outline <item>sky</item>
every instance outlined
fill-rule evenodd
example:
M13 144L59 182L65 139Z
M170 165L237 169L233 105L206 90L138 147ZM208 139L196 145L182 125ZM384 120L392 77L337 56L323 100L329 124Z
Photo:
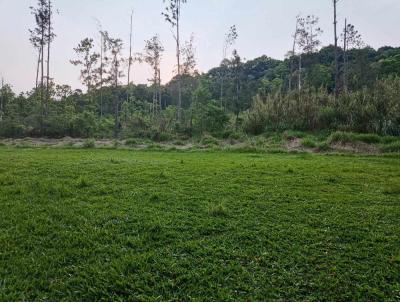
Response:
M296 15L301 14L305 15L314 14L320 18L320 25L324 32L321 39L323 45L333 44L333 19L332 0L189 0L182 8L182 19L181 30L182 40L188 40L193 33L195 37L196 55L199 71L204 72L220 64L224 37L230 26L236 25L239 36L234 46L242 57L248 60L264 55L281 60L291 47ZM57 37L52 45L51 74L57 84L67 84L75 88L82 88L79 78L79 67L71 65L69 61L76 58L73 48L85 37L93 38L99 45L98 23L114 37L118 37L124 40L124 54L128 58L129 48L130 12L134 8L133 37L133 49L134 53L143 51L145 41L158 33L165 48L162 64L162 79L165 84L171 78L175 69L175 47L170 27L164 20L161 14L166 4L161 0L53 0L55 8L60 12L54 17L54 26ZM35 5L38 0L0 0L0 76L18 92L28 91L34 86L35 78L36 53L29 42L29 30L35 23L29 7ZM376 48L386 45L400 46L400 36L398 32L400 25L400 0L340 0L338 4L338 16L339 28L343 27L345 18L359 30L366 44ZM151 76L150 67L145 64L135 63L133 67L133 83L146 83Z

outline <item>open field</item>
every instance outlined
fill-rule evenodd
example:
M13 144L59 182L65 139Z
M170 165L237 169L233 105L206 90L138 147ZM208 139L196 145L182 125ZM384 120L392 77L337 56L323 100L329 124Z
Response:
M399 301L400 295L400 158L395 156L364 156L300 154L263 154L220 152L160 152L102 149L32 149L0 148L0 301L7 301L221 301Z

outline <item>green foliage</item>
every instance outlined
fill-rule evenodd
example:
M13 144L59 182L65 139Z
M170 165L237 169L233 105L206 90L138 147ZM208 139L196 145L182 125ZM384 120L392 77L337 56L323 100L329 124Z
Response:
M212 100L204 100L201 102L196 102L193 107L191 112L192 118L191 120L193 131L196 134L211 133L217 135L222 134L229 120L229 118L224 109L219 106L216 101Z
M83 142L83 147L86 148L94 148L95 146L95 140L93 139L88 139Z
M215 146L219 144L219 140L210 135L206 134L201 138L200 143L205 146Z
M333 133L329 136L328 141L330 143L338 142L341 143L362 142L369 144L377 144L390 139L386 138L383 138L375 134L358 134L354 133L337 131Z
M24 125L17 121L10 119L6 119L0 122L0 137L12 137L17 138L25 136L25 132L26 130Z
M1 89L0 136L17 138L26 136L37 137L61 138L67 136L81 138L133 138L150 139L160 142L180 137L189 138L209 133L216 137L230 138L227 132L247 133L255 136L268 131L282 132L288 130L312 132L317 131L338 131L396 136L400 136L400 112L399 105L400 91L399 48L386 47L376 50L368 48L348 50L348 89L342 89L337 99L332 96L334 73L333 67L334 47L328 46L318 52L303 54L302 61L303 86L299 92L296 86L296 68L299 58L295 56L283 61L276 60L263 56L243 63L236 51L235 57L225 60L221 66L203 74L181 75L183 111L181 120L177 119L177 103L178 77L174 78L161 89L161 106L153 110L153 87L145 85L134 85L113 87L106 84L100 89L86 83L91 88L88 94L64 85L50 88L50 101L44 105L40 102L40 88L23 95L15 95L8 84Z
M303 147L310 148L315 148L317 147L317 143L311 138L310 137L306 137L301 140L301 144Z
M264 132L266 128L268 119L268 106L261 98L257 97L254 102L249 112L246 116L244 123L244 128L247 133L255 135L258 135Z
M125 145L128 146L132 147L138 145L138 141L136 139L132 138L129 139L128 138L125 142Z
M396 153L394 152L400 153L400 139L399 141L393 142L387 145L385 145L381 146L381 150L384 152L389 152Z

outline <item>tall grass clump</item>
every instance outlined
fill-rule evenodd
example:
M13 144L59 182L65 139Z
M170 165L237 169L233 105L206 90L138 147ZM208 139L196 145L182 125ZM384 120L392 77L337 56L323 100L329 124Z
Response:
M95 146L95 140L93 139L89 139L85 140L83 144L83 148L94 148Z

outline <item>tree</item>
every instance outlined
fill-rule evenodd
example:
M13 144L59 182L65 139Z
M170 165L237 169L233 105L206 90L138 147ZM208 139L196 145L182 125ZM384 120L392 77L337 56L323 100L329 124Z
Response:
M182 67L182 75L193 75L196 71L196 66L197 64L195 55L196 51L195 47L194 46L194 36L192 35L189 41L185 41L185 42L181 50L182 62L183 60Z
M35 27L29 30L30 34L30 41L34 47L39 51L38 62L36 76L36 90L39 85L39 72L40 74L40 99L41 107L40 120L41 128L43 128L43 120L45 113L44 85L44 48L47 43L47 38L52 36L48 34L49 30L51 33L51 25L49 22L50 11L49 4L46 0L38 0L37 7L30 7L31 13L35 19Z
M335 65L335 91L334 89L335 98L337 98L339 93L339 72L338 53L338 45L337 26L337 2L338 4L339 0L333 0L334 14L334 37Z
M132 39L133 21L133 15L134 11L132 9L130 19L130 46L129 50L128 67L128 81L127 79L128 87L131 83L131 79L130 77L131 71L131 67L133 62L132 53Z
M155 35L149 40L145 41L145 47L143 55L143 60L150 65L153 70L153 78L151 81L153 85L153 108L152 106L153 116L154 116L156 111L157 105L160 111L162 107L161 100L161 86L160 71L160 67L161 59L164 48L159 39L159 35Z
M293 60L293 59L296 54L296 45L297 41L299 24L300 16L296 16L296 24L295 31L293 35L293 44L291 53L290 50L287 55L287 56L289 59L290 68L289 81L289 85L288 83L289 89L287 90L291 91L292 89L292 76L294 67Z
M238 128L239 124L240 102L240 92L241 78L242 66L243 64L241 58L238 53L236 49L235 49L232 54L231 65L234 77L234 88L235 92L234 105L234 111L236 118L236 128Z
M95 82L96 72L95 68L97 64L100 57L100 55L92 50L95 46L92 39L88 38L84 38L78 45L74 50L79 58L79 59L69 61L76 66L80 65L82 66L80 78L81 78L83 84L87 87L87 91L91 92L92 88L95 87Z
M300 92L302 83L301 77L302 71L302 55L304 52L308 54L313 53L317 50L321 43L318 37L323 33L322 29L318 26L319 18L313 15L308 15L305 19L300 16L297 17L297 34L295 35L297 39L297 44L299 48L299 81L298 86Z
M173 34L173 37L176 43L176 54L177 62L178 84L178 120L181 121L182 99L181 76L181 61L180 38L180 27L181 9L181 5L187 2L187 0L164 0L164 2L168 1L169 5L165 9L165 10L162 14L165 18L166 22L170 24L173 29L176 28L176 33Z
M123 72L121 67L124 61L122 54L123 43L121 39L115 38L111 38L107 32L104 32L104 37L107 48L110 52L112 58L106 58L107 61L109 61L109 69L107 70L108 76L106 82L110 83L114 88L114 92L117 93L117 89L120 82L120 78L124 76ZM120 103L118 95L114 95L114 111L115 127L114 134L116 138L119 133L120 126L119 117L119 111Z
M0 122L2 121L4 112L4 106L5 102L4 93L4 80L5 79L1 78L1 86L0 103Z
M47 33L46 37L47 45L47 62L46 89L46 94L47 104L49 101L49 97L50 97L49 93L50 85L50 54L51 42L54 40L55 36L53 29L52 22L52 15L53 17L52 10L52 5L51 0L48 0L47 6L48 10L48 14L47 23L48 21L47 28Z
M232 25L234 26L231 26L228 32L225 36L225 38L223 46L223 52L222 63L220 64L224 64L225 61L227 56L227 52L229 48L230 47L235 44L236 41L238 37L237 28L236 30L236 25ZM224 79L225 75L222 68L220 70L220 105L222 109L223 103L223 99Z
M343 85L344 91L346 91L347 93L348 87L347 71L348 69L348 50L355 48L360 48L363 46L363 42L361 36L357 30L356 30L354 25L350 24L347 24L347 19L345 19L345 26L341 35L341 39L343 43L343 53L344 51L343 60Z

